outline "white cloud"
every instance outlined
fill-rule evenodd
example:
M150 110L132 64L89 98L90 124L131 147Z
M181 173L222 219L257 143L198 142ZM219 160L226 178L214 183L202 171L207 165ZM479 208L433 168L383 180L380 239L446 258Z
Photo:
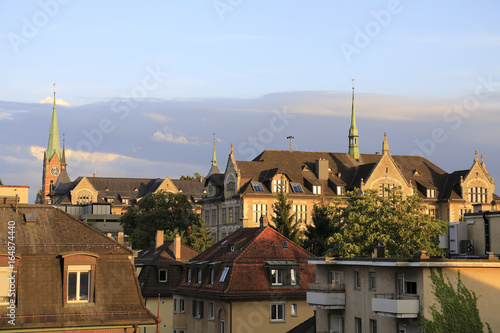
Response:
M20 113L25 112L27 111L0 111L0 120L14 120L13 114L14 115L16 113Z
M163 115L154 113L145 113L142 115L146 118L148 118L157 122L174 122L175 120L175 119L171 117L167 117Z
M199 141L192 141L188 140L185 136L175 136L172 130L170 129L166 126L162 131L158 131L153 134L152 138L154 141L158 141L162 142L163 141L167 142L180 144L195 145L199 145Z
M56 98L56 105L68 106L72 106L69 103L61 99ZM53 97L47 97L39 102L42 104L48 103L52 104L54 100Z

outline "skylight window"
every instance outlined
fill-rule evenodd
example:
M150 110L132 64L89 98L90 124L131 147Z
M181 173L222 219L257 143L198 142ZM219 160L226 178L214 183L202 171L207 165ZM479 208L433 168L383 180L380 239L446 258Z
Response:
M252 189L255 191L264 191L262 184L259 182L252 182L251 185L252 185Z
M298 193L303 193L303 190L301 184L297 183L291 183L291 184L293 191L293 192Z
M229 270L229 267L224 267L224 269L221 275L219 282L223 283L224 282L226 277Z
M283 248L288 248L288 246L287 241L282 241L282 244Z

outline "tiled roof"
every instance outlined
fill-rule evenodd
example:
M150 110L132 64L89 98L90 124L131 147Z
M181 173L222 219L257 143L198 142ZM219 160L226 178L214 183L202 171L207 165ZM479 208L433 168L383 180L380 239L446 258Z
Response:
M0 253L7 253L8 231L9 221L14 221L15 239L15 254L19 259L17 284L16 329L38 329L72 327L155 324L154 317L144 305L131 260L133 253L129 250L91 227L60 210L48 205L19 205L17 213L11 205L0 205ZM92 306L63 306L62 254L81 252L97 254L96 264L95 297ZM8 327L4 307L0 311L0 327ZM27 223L24 216L34 215L34 222Z
M246 228L238 229L216 244L190 261L192 272L191 284L187 282L185 273L177 289L181 292L200 292L237 297L267 295L278 293L304 296L309 282L314 282L315 276L314 266L307 263L307 259L314 255L303 249L270 227L263 228ZM295 262L295 266L299 269L297 286L270 286L269 268L265 263L270 260ZM208 266L213 266L215 270L215 283L209 285ZM203 279L200 284L196 283L196 270L199 266L203 269ZM220 279L226 267L228 268L226 278L220 283ZM287 243L288 247L283 247L283 242Z

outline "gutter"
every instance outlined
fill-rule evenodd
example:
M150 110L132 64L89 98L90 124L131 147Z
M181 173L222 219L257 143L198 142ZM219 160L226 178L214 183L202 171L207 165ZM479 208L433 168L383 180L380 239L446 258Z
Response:
M11 330L1 330L2 333L8 333L21 332L19 331L26 332L43 332L66 331L82 331L93 330L116 329L121 329L121 328L125 329L132 328L136 331L139 326L136 324L128 324L130 325L106 326L90 326L70 327L48 328L18 328ZM140 325L140 327L152 326L156 326L156 324L152 325L153 324L147 324L143 325Z

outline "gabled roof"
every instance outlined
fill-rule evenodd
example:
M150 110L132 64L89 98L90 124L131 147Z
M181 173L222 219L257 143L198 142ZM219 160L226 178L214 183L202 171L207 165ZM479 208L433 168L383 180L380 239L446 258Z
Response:
M197 292L218 294L220 296L243 297L248 296L255 297L277 293L304 296L308 283L314 282L315 276L314 266L307 264L307 259L314 256L270 227L264 228L242 228L235 231L207 250L191 260L188 264L194 273L199 266L206 270L211 264L216 270L215 282L211 286L208 282L208 273L204 275L202 283L197 285L194 277L190 283L186 283L186 273L177 289L181 292ZM266 264L269 260L294 262L299 268L299 286L285 286L275 287L270 285L269 268ZM226 267L227 274L223 282L219 281ZM284 241L287 245L286 249L283 245Z
M133 266L129 260L134 253L91 227L60 210L48 205L18 205L17 213L11 205L0 205L0 253L7 253L9 221L15 221L15 254L19 261L17 284L16 329L44 330L50 328L64 328L133 325L155 325L155 318L143 303ZM95 300L91 306L63 306L62 257L71 253L91 253L97 257L95 287ZM0 327L8 327L7 317L0 315ZM24 217L33 214L34 222L27 223Z

